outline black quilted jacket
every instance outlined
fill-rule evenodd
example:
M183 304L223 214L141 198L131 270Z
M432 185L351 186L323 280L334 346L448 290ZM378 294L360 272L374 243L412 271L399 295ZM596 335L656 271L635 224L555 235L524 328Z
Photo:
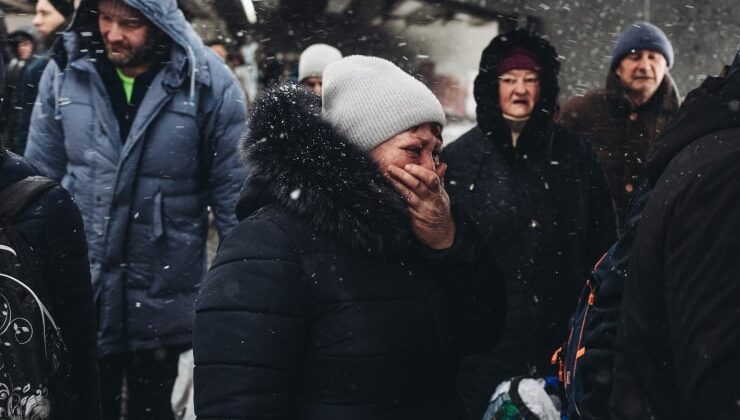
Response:
M457 215L457 235L452 249L434 253L413 241L403 202L365 154L358 151L318 118L319 98L294 87L284 87L268 93L257 105L246 144L253 173L244 190L237 213L242 221L223 241L197 301L194 337L196 413L200 419L248 418L253 419L461 419L464 411L454 389L459 354L464 351L480 351L492 346L503 322L504 292L492 269L486 267L474 227Z
M70 358L71 376L62 389L50 390L56 403L54 419L89 419L94 420L99 418L99 402L95 324L95 316L85 234L79 210L67 192L62 187L55 187L41 195L38 199L18 214L14 225L18 233L41 263L43 280L46 285L50 300L51 312L60 329ZM28 176L39 175L38 171L19 156L0 149L0 189Z

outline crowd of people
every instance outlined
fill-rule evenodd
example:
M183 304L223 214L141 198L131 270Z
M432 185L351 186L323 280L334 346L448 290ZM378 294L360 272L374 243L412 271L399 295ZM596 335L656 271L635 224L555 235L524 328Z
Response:
M200 39L173 0L38 0L34 22L44 46L25 30L9 34L10 57L4 77L3 145L0 150L0 335L0 419L328 419L618 419L739 418L740 278L740 49L732 64L690 93L682 104L669 70L677 59L664 31L645 21L628 26L614 44L604 88L559 104L559 57L554 46L538 34L520 28L496 36L482 53L475 87L477 125L447 147L441 142L446 113L429 87L388 60L367 55L345 55L332 45L314 44L301 53L297 81L270 87L252 104L231 68L228 49ZM222 240L213 262L207 270L209 213ZM38 314L20 303L35 300Z

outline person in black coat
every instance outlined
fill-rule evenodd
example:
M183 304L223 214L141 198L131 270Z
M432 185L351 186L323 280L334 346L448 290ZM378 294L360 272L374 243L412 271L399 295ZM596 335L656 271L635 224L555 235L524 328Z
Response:
M453 204L459 206L476 222L492 251L491 255L505 278L507 293L507 320L500 343L490 352L465 358L461 368L459 388L468 410L469 419L479 420L497 384L514 376L531 374L553 375L556 368L550 364L550 355L566 340L568 320L590 269L616 238L615 216L605 177L595 155L587 144L553 123L559 89L557 79L559 68L556 51L543 39L525 30L514 30L496 37L484 51L474 89L477 106L477 126L443 150L442 160L449 165L446 182Z
M45 283L50 301L48 306L61 332L70 363L70 375L60 388L50 390L54 400L53 419L100 419L99 402L95 316L85 234L79 210L66 190L57 186L46 191L16 216L14 226L24 244L33 252L33 258L40 261L41 278ZM0 147L0 190L27 177L41 174L22 158Z
M324 74L323 111L320 97L290 84L268 92L254 106L249 137L244 142L252 174L245 185L237 211L241 222L223 241L196 302L194 340L195 374L195 410L199 419L247 418L307 419L460 419L464 414L454 386L460 352L481 351L493 346L503 321L505 291L484 259L486 254L474 228L460 213L452 212L442 182L446 165L437 165L444 115L440 104L425 86L389 62L375 57L350 56L330 65Z
M656 151L647 167L647 181L652 188L635 237L626 279L615 351L614 377L610 406L612 419L736 419L740 416L740 316L740 164L740 50L734 66L726 77L711 77L689 94L674 120L656 141Z

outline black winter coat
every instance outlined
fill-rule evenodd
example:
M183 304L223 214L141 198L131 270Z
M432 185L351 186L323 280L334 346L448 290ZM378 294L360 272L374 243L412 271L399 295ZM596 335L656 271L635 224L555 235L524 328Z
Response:
M405 205L368 157L350 145L318 117L320 98L299 88L286 86L269 92L255 106L250 135L246 142L252 174L237 208L241 223L224 239L197 300L194 337L196 413L200 419L248 418L313 419L460 419L464 411L454 389L459 353L464 350L479 351L492 346L503 322L504 297L503 284L481 258L485 256L473 225L456 216L458 229L452 249L434 252L412 241ZM480 279L483 272L491 278Z
M607 186L597 159L587 144L575 138L551 122L558 90L557 80L558 64L555 51L550 45L524 31L514 31L497 38L484 51L479 75L475 83L475 93L478 106L478 125L442 151L442 159L450 165L445 179L453 203L461 207L477 224L493 251L492 255L504 275L507 291L507 320L502 338L494 350L486 354L469 357L463 361L459 387L472 419L478 420L497 384L510 377L532 373L554 374L556 368L550 365L550 355L567 339L567 323L590 269L616 238L615 220ZM543 66L540 76L541 98L519 138L517 148L512 147L511 131L499 108L497 65L516 46L521 46L537 54Z
M51 312L60 329L68 353L71 366L70 377L64 384L64 389L50 390L56 403L54 419L100 419L97 362L95 313L93 309L92 289L84 228L79 211L66 190L57 186L44 193L16 217L15 227L22 240L34 251L34 255L41 263L41 274L49 295ZM38 171L23 159L15 154L0 149L0 190L28 176L41 175Z
M710 78L688 96L681 110L656 145L656 153L647 168L648 181L653 188L636 234L623 296L622 311L616 344L615 367L611 404L612 417L622 419L734 419L740 418L740 282L740 116L740 72L728 79Z

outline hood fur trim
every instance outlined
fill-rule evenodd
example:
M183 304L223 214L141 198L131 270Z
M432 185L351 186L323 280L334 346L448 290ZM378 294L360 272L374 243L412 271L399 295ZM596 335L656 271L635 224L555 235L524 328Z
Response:
M474 84L474 94L477 104L477 123L481 130L489 137L497 138L506 147L510 147L511 137L509 128L502 114L499 103L499 89L498 68L506 57L517 48L523 48L537 56L539 62L542 67L540 74L540 98L525 128L526 133L521 133L520 142L530 137L534 137L547 131L545 127L552 123L556 111L559 86L557 77L560 69L560 65L556 51L544 38L524 29L516 29L495 37L483 52L477 77Z
M405 203L376 167L370 157L351 144L320 117L321 102L319 97L297 86L287 84L272 89L263 94L253 107L249 134L242 142L241 149L251 173L246 190L253 188L261 190L256 194L247 194L242 200L266 195L284 208L309 220L314 227L340 239L358 250L385 255L403 253L411 237L409 220ZM248 213L256 211L259 204L240 203L239 208Z

